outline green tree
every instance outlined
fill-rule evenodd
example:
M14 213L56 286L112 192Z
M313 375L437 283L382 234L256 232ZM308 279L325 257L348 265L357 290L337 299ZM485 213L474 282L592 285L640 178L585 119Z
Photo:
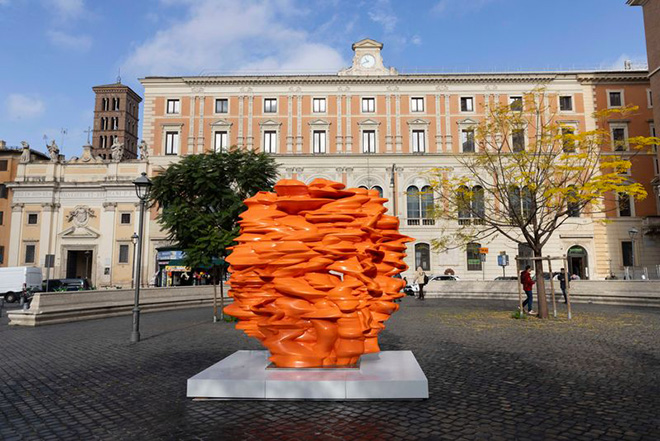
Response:
M184 262L189 267L212 267L213 281L215 290L219 259L227 256L227 248L232 245L239 232L238 217L246 208L243 201L260 191L271 191L278 175L277 165L272 157L267 154L233 148L227 152L211 153L187 156L177 163L173 164L153 178L152 201L160 207L157 220L168 234L168 239L186 254ZM221 280L221 312L224 305L224 297ZM214 321L217 317L217 308L214 301ZM224 260L220 266L224 269Z
M450 168L437 168L432 171L432 186L435 197L434 215L446 221L443 234L433 242L436 249L446 249L457 246L467 247L470 242L487 242L495 236L503 236L516 243L529 246L535 257L542 257L543 248L556 230L575 214L594 217L615 206L611 203L618 192L642 199L647 195L642 184L632 181L627 172L631 167L630 157L636 152L659 142L657 138L638 137L627 140L624 145L611 148L609 131L602 129L577 133L575 128L561 123L553 113L544 89L537 89L526 95L522 101L506 105L490 105L484 117L465 138L464 153L456 157L458 166ZM542 260L535 260L539 309L539 316L545 319L548 315L544 283L542 283L543 265ZM635 112L634 107L598 113L595 117L601 120L613 112ZM599 127L608 127L602 122Z

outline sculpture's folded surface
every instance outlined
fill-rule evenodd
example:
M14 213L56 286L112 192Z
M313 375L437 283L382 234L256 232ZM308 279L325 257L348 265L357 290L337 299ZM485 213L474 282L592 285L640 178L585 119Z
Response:
M316 178L309 186L297 180L280 180L275 187L276 193L261 192L245 201L248 208L242 215L240 236L228 260L231 273L229 294L235 300L224 312L240 319L237 328L258 339L271 353L270 359L277 367L303 367L342 366L356 364L362 354L379 351L377 336L384 327L384 323L399 307L393 300L402 296L403 280L392 277L408 268L404 262L406 243L412 239L398 233L398 218L385 214L384 200L377 191L357 188L345 189L344 184Z

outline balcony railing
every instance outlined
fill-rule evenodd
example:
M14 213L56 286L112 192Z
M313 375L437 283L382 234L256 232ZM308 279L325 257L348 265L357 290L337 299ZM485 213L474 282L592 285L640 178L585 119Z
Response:
M417 218L407 218L406 222L408 226L431 226L435 225L435 219L421 218L423 219Z

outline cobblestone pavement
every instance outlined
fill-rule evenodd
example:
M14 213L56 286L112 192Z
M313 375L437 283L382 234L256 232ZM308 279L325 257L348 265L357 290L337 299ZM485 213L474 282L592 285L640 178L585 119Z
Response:
M261 349L258 345L233 328L233 324L211 322L209 308L144 314L142 318L143 342L130 345L131 317L125 317L31 328L8 327L5 315L0 320L0 439L163 440L301 440L472 439L495 440L513 439L614 440L660 439L660 310L577 304L574 320L511 320L512 305L496 301L473 303L460 300L417 300L406 298L402 310L394 315L381 339L382 350L413 350L429 380L430 400L401 402L191 401L185 397L186 379L239 349Z

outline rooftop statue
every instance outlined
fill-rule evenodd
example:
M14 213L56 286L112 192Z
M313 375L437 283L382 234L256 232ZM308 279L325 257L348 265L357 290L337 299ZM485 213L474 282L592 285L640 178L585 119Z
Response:
M362 354L380 352L377 336L384 328L384 323L400 306L393 300L402 297L403 280L392 277L408 268L404 262L406 243L413 239L398 233L399 219L385 214L387 210L382 204L388 200L380 197L377 191L356 188L346 189L343 184L318 178L308 185L296 180L285 180L276 183L275 193L261 192L245 201L248 208L241 216L241 233L231 254L227 259L231 266L230 292L235 301L224 309L226 313L239 319L236 328L257 339L271 352L270 360L278 367L305 368L355 365Z

